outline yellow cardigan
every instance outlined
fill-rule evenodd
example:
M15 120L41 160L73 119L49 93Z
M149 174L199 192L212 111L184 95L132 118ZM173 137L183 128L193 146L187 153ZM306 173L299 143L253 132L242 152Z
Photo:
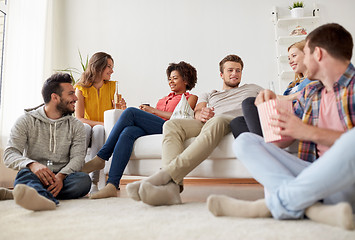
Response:
M84 98L84 102L85 110L84 118L90 120L104 122L104 111L109 110L113 108L112 101L114 96L115 90L115 81L105 81L103 85L99 90L99 96L97 89L92 86L88 88L76 85L78 86L75 87L81 91Z

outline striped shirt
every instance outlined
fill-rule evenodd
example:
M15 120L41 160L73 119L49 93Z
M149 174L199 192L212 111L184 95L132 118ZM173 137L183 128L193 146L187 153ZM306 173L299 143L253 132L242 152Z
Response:
M350 63L344 74L340 78L333 86L339 116L344 129L350 130L355 124L355 93L354 95L355 70L354 66ZM304 123L315 126L318 126L321 94L325 86L320 82L316 81L311 83L301 91L300 97L294 107L294 112ZM317 159L317 151L315 142L305 141L300 141L298 149L298 157L306 161L312 162Z

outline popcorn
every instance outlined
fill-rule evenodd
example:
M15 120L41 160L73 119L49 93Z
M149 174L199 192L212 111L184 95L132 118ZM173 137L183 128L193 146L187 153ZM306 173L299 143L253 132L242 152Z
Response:
M274 133L275 130L280 130L280 128L278 127L274 127L270 125L271 116L273 115L277 115L278 113L277 108L281 109L280 108L292 113L293 111L292 105L292 101L281 100L273 99L258 105L257 107L262 130L265 142L276 142L281 141L290 140L293 138L286 136L284 136L277 134Z

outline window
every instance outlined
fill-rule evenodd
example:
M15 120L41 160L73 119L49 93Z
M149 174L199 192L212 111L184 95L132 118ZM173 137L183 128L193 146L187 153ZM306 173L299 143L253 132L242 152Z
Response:
M2 85L3 67L3 53L4 45L5 29L5 25L7 10L7 0L0 0L0 106L1 104L1 95Z

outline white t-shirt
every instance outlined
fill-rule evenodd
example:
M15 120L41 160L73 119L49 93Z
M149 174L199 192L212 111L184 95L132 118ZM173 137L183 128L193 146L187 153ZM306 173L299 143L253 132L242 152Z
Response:
M201 94L198 99L198 103L206 102L208 107L214 107L215 115L227 115L233 117L243 116L242 109L242 101L249 97L256 97L263 88L255 84L244 84L242 86L228 90L216 91L218 90L213 90L209 93L205 93Z

